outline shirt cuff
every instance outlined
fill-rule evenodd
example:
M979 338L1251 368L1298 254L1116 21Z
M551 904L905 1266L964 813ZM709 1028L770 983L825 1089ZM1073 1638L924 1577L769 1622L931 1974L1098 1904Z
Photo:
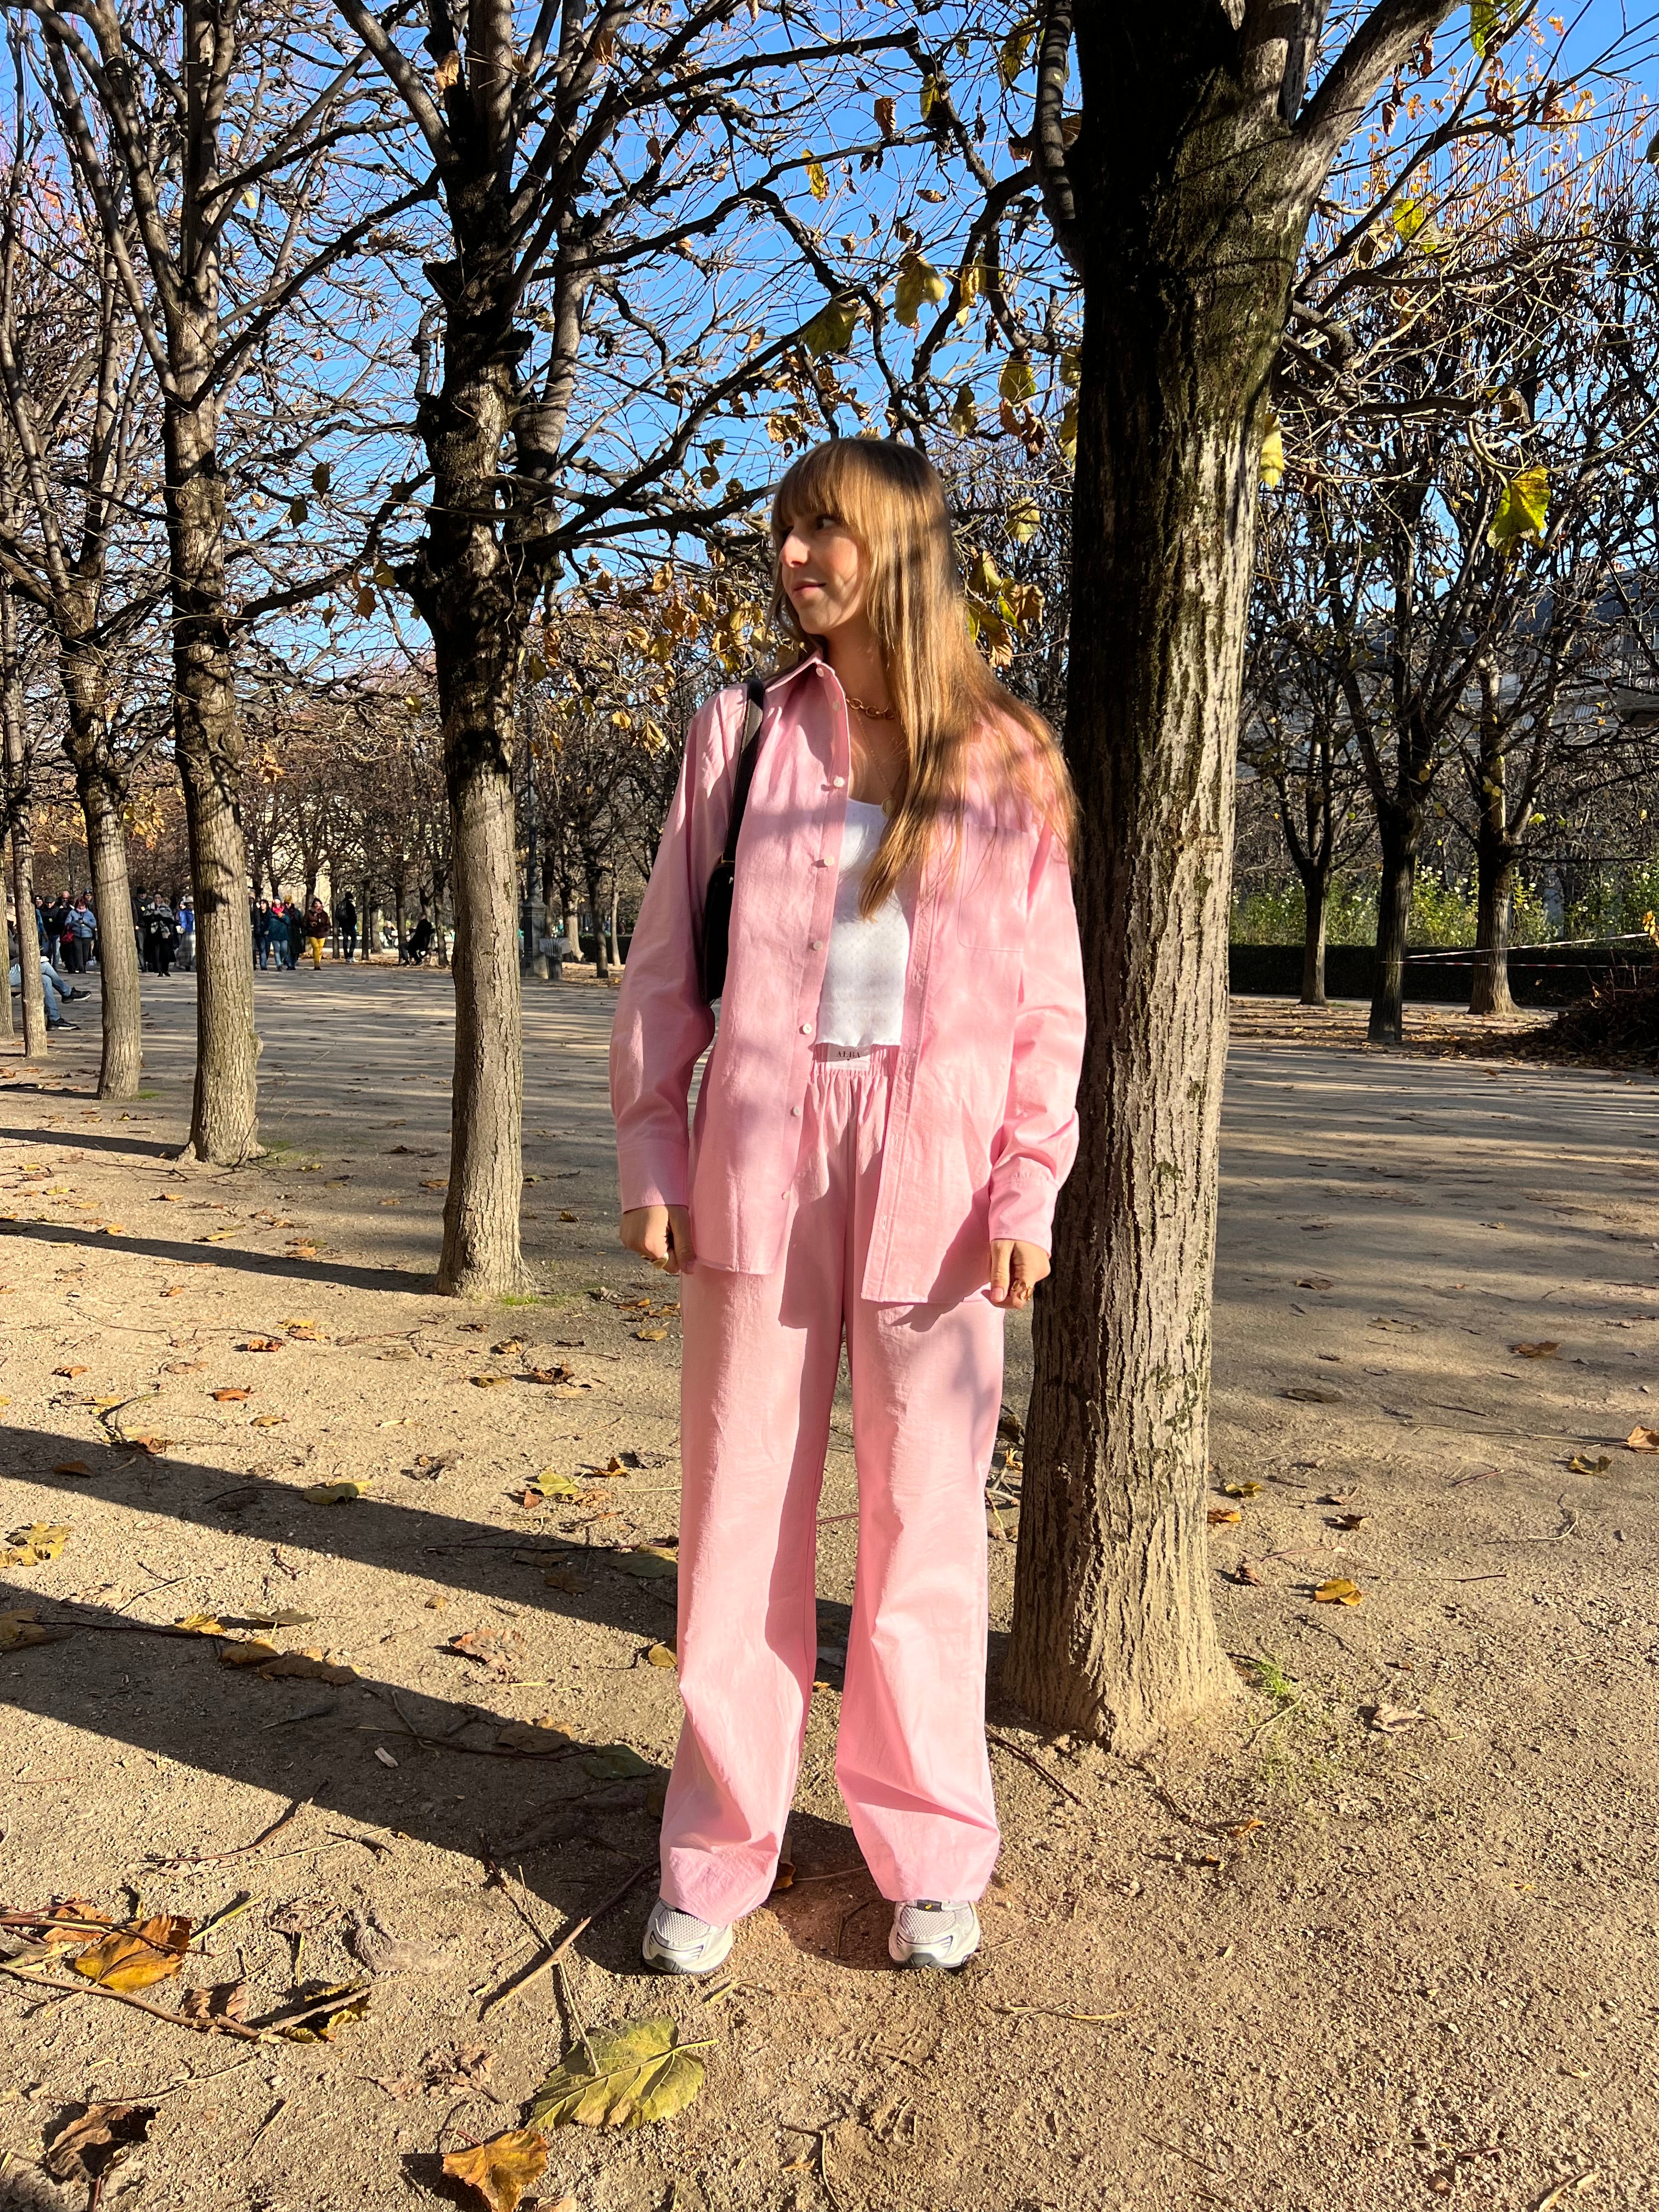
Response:
M1031 1243L1046 1251L1051 1250L1053 1218L1058 1195L1058 1185L1048 1171L1026 1162L993 1175L989 1212L989 1236L992 1242L1009 1240Z
M677 1151L672 1146L651 1146L618 1161L622 1209L625 1212L649 1206L684 1206L689 1204L689 1148Z

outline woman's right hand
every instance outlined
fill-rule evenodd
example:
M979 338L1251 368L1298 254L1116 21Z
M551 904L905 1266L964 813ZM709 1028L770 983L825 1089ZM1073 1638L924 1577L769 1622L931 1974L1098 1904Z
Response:
M655 1267L672 1274L679 1273L694 1258L688 1208L653 1205L624 1211L621 1217L620 1240L625 1248L647 1259Z

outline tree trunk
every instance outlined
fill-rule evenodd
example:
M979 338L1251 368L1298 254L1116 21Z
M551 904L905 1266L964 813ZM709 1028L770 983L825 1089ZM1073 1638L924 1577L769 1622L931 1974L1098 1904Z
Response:
M586 872L586 895L588 908L592 915L595 939L595 973L597 980L608 981L610 970L607 952L605 915L602 902L601 880L597 868L589 868Z
M1382 863L1378 897L1373 989L1368 1029L1369 1041L1397 1046L1403 1042L1404 967L1421 831L1421 818L1384 818L1378 823Z
M1510 819L1509 764L1501 719L1501 690L1498 672L1490 658L1483 657L1480 672L1482 688L1476 840L1478 890L1476 947L1469 1009L1474 1015L1512 1014L1516 1010L1510 987L1508 964L1512 914L1512 894L1521 848Z
M19 659L15 602L10 591L0 585L0 738L3 745L4 814L10 821L10 850L25 1055L33 1060L44 1057L47 1050L47 1032L33 890L29 762L25 738L22 681Z
M511 777L481 760L470 776L450 776L454 855L456 1029L450 1171L438 1290L461 1297L494 1297L523 1289L529 1280L520 1255L522 1064L520 988L516 949L516 860Z
M1325 975L1328 891L1328 875L1315 868L1304 873L1304 961L1300 1004L1322 1008L1327 1006Z
M112 1100L137 1096L142 1072L142 1009L137 948L130 922L132 902L119 793L104 772L76 763L76 781L86 830L94 908L98 917L102 1030L102 1048L98 1096Z
M1007 1690L1049 1729L1080 1733L1127 1753L1223 1696L1234 1680L1214 1634L1206 1521L1207 1424L1218 1129L1225 1048L1234 764L1266 387L1305 219L1235 121L1243 91L1225 67L1203 71L1167 113L1121 120L1107 68L1111 13L1078 12L1085 123L1075 170L1085 306L1073 528L1073 608L1066 744L1082 812L1075 866L1088 1010L1079 1163L1060 1195L1050 1280L1039 1290Z
M243 743L237 714L223 574L225 493L215 445L216 421L210 400L193 409L169 405L164 419L168 531L173 564L174 719L177 757L183 787L197 923L197 1067L188 1154L222 1165L236 1165L258 1155L256 1073L260 1042L254 1026L253 980L247 893L248 857L239 816Z
M610 954L614 964L620 967L622 963L618 925L619 885L617 878L613 875L610 908Z

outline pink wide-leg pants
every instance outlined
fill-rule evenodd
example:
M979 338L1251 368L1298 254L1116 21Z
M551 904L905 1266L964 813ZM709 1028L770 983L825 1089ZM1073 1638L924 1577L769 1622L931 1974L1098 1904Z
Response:
M823 1046L814 1054L783 1261L769 1275L743 1274L694 1262L681 1285L684 1338L678 1660L685 1717L663 1815L662 1897L705 1921L726 1924L755 1910L770 1893L794 1789L817 1663L816 1539L819 1498L843 1334L849 1352L859 1501L857 1576L838 1735L837 1779L860 1847L882 1893L890 1899L975 1899L990 1880L999 1842L984 1731L987 1599L984 1482L994 1441L1002 1382L1004 1315L981 1292L950 1306L871 1304L859 1293L874 1212L895 1048L852 1055Z

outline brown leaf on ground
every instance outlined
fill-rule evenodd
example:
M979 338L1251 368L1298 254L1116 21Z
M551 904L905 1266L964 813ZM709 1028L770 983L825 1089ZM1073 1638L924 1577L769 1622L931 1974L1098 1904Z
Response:
M0 1565L29 1567L51 1562L61 1555L70 1533L69 1526L36 1522L12 1530L8 1541L12 1548L0 1553Z
M667 1334L665 1329L658 1328L636 1329L634 1333L635 1340L648 1342L657 1342L665 1340Z
M144 2142L155 2115L155 2106L118 2103L93 2104L58 2133L41 2162L47 2174L58 2182L88 2186L96 2195L100 2179L126 2158L132 2148Z
M365 1497L373 1480L372 1475L360 1478L319 1483L304 1486L300 1494L312 1502L325 1504L358 1501Z
M1626 1441L1626 1448L1633 1451L1659 1453L1659 1429L1638 1425L1630 1433Z
M73 1378L80 1376L89 1370L83 1365L75 1364L65 1364L56 1367L52 1371L54 1376L58 1377Z
M653 1643L642 1654L647 1664L659 1668L670 1668L677 1666L677 1655L672 1647L660 1643Z
M1235 1581L1240 1584L1249 1586L1263 1586L1262 1579L1247 1559L1241 1558L1235 1571Z
M240 1668L262 1668L277 1660L283 1656L277 1648L263 1638L235 1639L222 1645L218 1656L221 1664Z
M1297 1279L1296 1287L1321 1291L1328 1291L1334 1287L1331 1279L1316 1275Z
M1347 1577L1334 1577L1319 1585L1312 1594L1316 1601L1340 1603L1346 1606L1357 1606L1363 1602L1364 1593Z
M244 1401L251 1398L254 1393L251 1387L228 1387L212 1390L210 1394L215 1401L220 1403Z
M273 1337L250 1337L240 1343L236 1348L248 1352L273 1353L279 1352L284 1346L283 1339Z
M205 1612L194 1612L181 1617L173 1624L178 1629L194 1633L213 1636L223 1633L223 1624L218 1616Z
M62 1639L66 1632L52 1630L38 1624L35 1614L28 1610L0 1612L0 1654L31 1648Z
M291 1317L285 1319L283 1325L288 1337L293 1340L308 1342L321 1341L318 1322L313 1317Z
M64 1477L86 1477L91 1474L90 1467L85 1462L76 1460L58 1462L53 1465L52 1473Z
M1569 1471L1580 1474L1599 1475L1607 1472L1611 1465L1610 1457L1604 1453L1593 1459L1583 1454L1573 1454L1568 1462Z
M309 1650L285 1653L258 1668L262 1680L290 1678L317 1680L337 1686L354 1683L360 1679L356 1669L346 1663L329 1662L321 1650Z
M524 1340L516 1337L509 1337L493 1344L490 1348L492 1355L505 1358L518 1356L524 1349Z
M1421 1711L1381 1703L1375 1705L1362 1708L1362 1716L1367 1727L1379 1733L1400 1733L1422 1722L1426 1717Z
M479 1373L472 1376L469 1378L473 1386L482 1389L488 1389L509 1382L514 1378L501 1374Z
M1559 1342L1556 1340L1543 1340L1534 1342L1517 1342L1508 1347L1512 1355L1531 1359L1540 1359L1553 1357L1560 1350Z
M510 1678L517 1670L516 1644L511 1637L486 1631L465 1632L448 1640L446 1648L456 1655L483 1666L489 1674L501 1679Z
M188 1948L192 1923L188 1918L164 1914L112 1933L79 1954L70 1962L76 1972L102 1987L126 1994L142 1989L178 1973Z
M110 1924L107 1915L100 1911L88 1899L77 1894L55 1900L47 1918L76 1923L61 1931L48 1929L35 1930L37 1939L46 1945L71 1947L83 1944L85 1940L84 1924L90 1923L105 1928Z
M275 2024L284 2039L301 2042L331 2042L339 2027L362 2021L369 2009L370 1992L367 1988L342 1985L331 1987L324 1984L301 1993L307 2006L332 1997L339 2002L312 2014L309 2019L284 2027L280 2021Z
M526 2189L545 2172L548 2161L547 2141L535 2128L522 2128L510 2131L471 2148L447 2154L443 2160L443 2172L477 2193L491 2212L515 2212Z
M592 1381L578 1379L562 1364L549 1368L532 1368L524 1370L519 1379L549 1389L557 1396L574 1397L593 1388Z
M197 2020L222 2019L240 2022L244 2017L247 2002L246 1983L239 1980L188 1990L183 1994L179 2008L182 2017Z
M1207 1519L1210 1526L1239 1525L1243 1519L1242 1512L1236 1507L1212 1507L1208 1511Z
M445 2050L434 2050L421 2061L428 2081L433 2087L482 2087L493 2063L493 2051L485 2045L458 2045Z
M675 1553L659 1545L635 1545L629 1549L608 1552L603 1555L606 1564L641 1579L666 1578L678 1575L678 1559Z
M1340 1404L1345 1402L1343 1393L1328 1388L1309 1386L1297 1386L1285 1389L1283 1394L1286 1399L1298 1402L1316 1405Z
M1244 1499L1253 1498L1263 1493L1264 1485L1248 1480L1231 1483L1226 1483L1222 1486L1224 1494L1229 1498Z
M1364 1512L1348 1511L1340 1515L1337 1524L1340 1528L1348 1531L1357 1530L1368 1525L1370 1516Z

